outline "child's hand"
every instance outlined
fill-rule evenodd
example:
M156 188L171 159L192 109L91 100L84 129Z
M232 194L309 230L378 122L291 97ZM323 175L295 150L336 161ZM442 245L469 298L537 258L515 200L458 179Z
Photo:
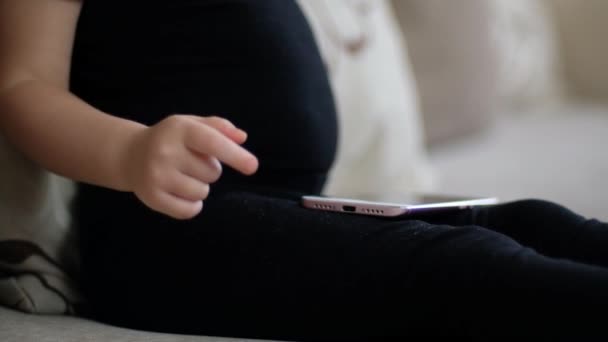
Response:
M129 149L126 174L131 188L137 197L150 208L178 219L188 219L197 215L202 209L202 202L208 195L210 190L209 185L218 180L222 171L220 161L247 175L253 174L257 170L258 164L256 157L240 146L246 139L248 135L227 120L216 117L201 117L185 115L173 115L153 126L146 128L134 138Z

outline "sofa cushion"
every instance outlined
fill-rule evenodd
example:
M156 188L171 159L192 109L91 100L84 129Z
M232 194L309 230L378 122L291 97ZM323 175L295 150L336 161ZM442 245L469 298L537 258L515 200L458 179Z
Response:
M414 74L418 85L426 132L427 142L433 146L486 132L494 125L497 114L501 114L503 107L529 107L559 101L562 95L563 86L559 71L559 58L556 39L550 15L541 0L469 0L455 1L433 0L393 0L394 7L408 44ZM566 0L562 2L575 3L579 2Z

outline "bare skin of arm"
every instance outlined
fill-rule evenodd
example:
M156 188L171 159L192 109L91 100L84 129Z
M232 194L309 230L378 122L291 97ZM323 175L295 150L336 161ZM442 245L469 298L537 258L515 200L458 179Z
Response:
M246 139L247 134L223 118L173 114L157 124L149 127L136 122L119 118L94 108L69 92L70 63L74 37L81 6L80 0L0 0L0 132L8 141L32 160L50 171L68 178L117 190L133 192L138 198L152 209L178 219L188 219L198 214L202 208L202 202L209 194L209 185L220 177L223 163L245 174L252 174L257 170L258 162L253 155L240 146Z

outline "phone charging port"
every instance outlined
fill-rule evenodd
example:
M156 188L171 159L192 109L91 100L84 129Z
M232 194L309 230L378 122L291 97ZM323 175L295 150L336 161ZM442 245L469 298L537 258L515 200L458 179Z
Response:
M356 211L356 207L354 206L345 205L342 207L343 211L348 212L354 212Z

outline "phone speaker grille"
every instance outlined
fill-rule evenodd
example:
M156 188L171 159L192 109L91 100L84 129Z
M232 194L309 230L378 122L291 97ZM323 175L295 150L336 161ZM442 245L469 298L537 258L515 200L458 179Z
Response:
M384 210L380 209L369 208L365 208L364 210L363 208L363 212L371 214L384 214Z
M331 205L318 204L314 204L314 208L316 208L328 210L336 210L335 206Z

